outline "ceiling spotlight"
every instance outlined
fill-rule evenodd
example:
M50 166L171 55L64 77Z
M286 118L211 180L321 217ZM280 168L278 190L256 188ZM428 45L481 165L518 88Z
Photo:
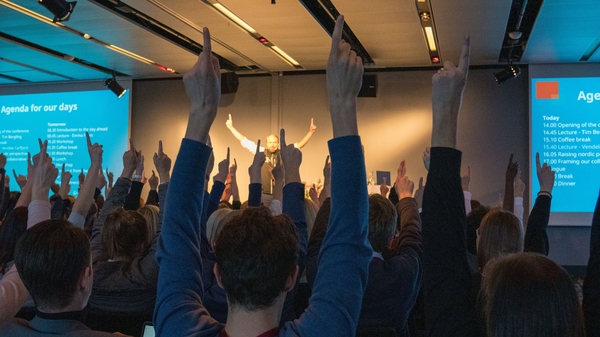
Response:
M38 0L38 2L49 10L54 16L53 22L58 22L70 20L69 19L77 2L76 1L70 2L63 0Z
M126 92L126 90L122 86L117 83L114 73L113 72L112 78L107 79L104 84L106 86L118 97L116 98L121 98Z
M494 74L496 82L500 85L509 80L516 78L520 75L521 71L519 67L514 65L509 64L508 67L499 72Z

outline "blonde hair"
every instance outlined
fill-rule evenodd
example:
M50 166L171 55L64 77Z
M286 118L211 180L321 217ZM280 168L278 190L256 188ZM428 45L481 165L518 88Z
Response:
M305 216L307 228L308 237L310 238L310 237L314 224L318 210L314 203L311 199L305 198L304 201Z
M138 212L145 218L148 228L148 239L147 244L150 245L156 235L159 219L159 207L152 205L145 205L138 209Z
M233 211L233 210L227 208L223 208L215 211L211 214L207 221L206 226L206 236L210 244L216 240L217 234L216 235L218 225L223 219L226 215Z
M513 213L499 208L495 208L485 215L481 222L478 232L477 245L477 258L480 269L484 268L488 261L513 253L518 253L523 251L524 239L524 231L521 222Z

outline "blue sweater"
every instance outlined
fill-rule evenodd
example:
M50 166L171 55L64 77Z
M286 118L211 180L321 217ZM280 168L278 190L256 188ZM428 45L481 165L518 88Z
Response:
M331 140L329 144L332 161L332 208L329 228L321 249L318 273L307 310L298 320L286 323L280 331L279 336L354 336L359 315L362 298L367 281L368 269L372 255L368 238L368 204L364 160L359 136L349 136ZM174 168L168 194L161 237L156 257L159 264L158 292L154 317L157 336L217 336L224 326L214 320L202 304L202 262L200 251L199 215L203 197L204 177L195 172L204 172L211 149L204 144L184 139Z

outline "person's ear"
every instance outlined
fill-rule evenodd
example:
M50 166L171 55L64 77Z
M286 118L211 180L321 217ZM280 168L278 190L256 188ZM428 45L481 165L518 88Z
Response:
M286 282L285 291L286 292L287 292L291 291L294 287L296 283L297 278L299 273L299 267L296 265L293 271L289 276Z
M215 276L217 283L220 287L224 289L223 282L222 284L222 279L219 268L218 269L218 264L215 263L214 267L213 268L213 272Z
M87 289L91 287L92 282L93 278L93 274L91 269L90 267L86 267L80 274L79 283L80 288L85 289Z

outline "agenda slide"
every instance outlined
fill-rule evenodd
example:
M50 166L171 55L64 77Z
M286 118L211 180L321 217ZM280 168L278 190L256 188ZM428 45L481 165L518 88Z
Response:
M104 150L102 167L111 170L117 178L122 170L122 156L128 147L130 108L130 89L119 99L109 90L68 91L59 92L0 95L0 150L7 158L6 175L10 177L10 191L19 191L19 187L14 179L13 170L19 175L27 175L27 164L28 152L33 155L39 152L38 138L48 141L47 154L51 156L55 165L59 169L58 184L61 180L60 169L65 163L65 170L72 173L70 194L77 197L79 185L78 177L82 170L87 175L90 164L85 133L89 133L92 143L102 144Z
M530 174L532 206L539 190L536 168L536 153L539 153L541 162L550 165L556 174L552 195L550 225L575 226L590 226L600 187L600 73L598 77L547 77L535 78L530 75L530 108L531 170Z

